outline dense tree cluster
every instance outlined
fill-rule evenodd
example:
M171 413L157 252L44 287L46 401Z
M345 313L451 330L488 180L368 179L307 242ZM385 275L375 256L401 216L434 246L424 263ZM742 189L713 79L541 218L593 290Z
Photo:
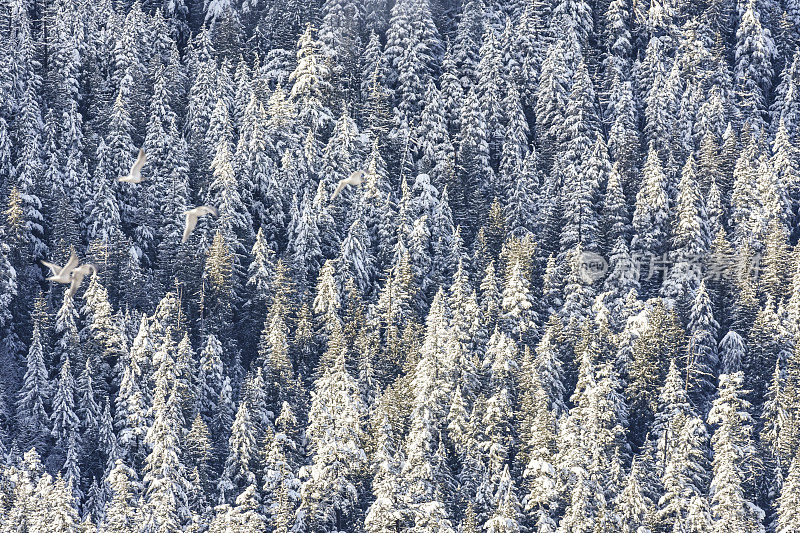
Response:
M576 533L791 533L800 530L800 6L798 0L168 0L0 0L0 531L155 533L159 532ZM75 296L45 281L39 259L64 263L72 247L98 270ZM187 243L181 243L184 210L204 204L219 208L219 218L203 217ZM149 154L142 184L120 183L141 146ZM338 182L362 168L365 180L330 199ZM588 258L601 258L607 268L589 272Z

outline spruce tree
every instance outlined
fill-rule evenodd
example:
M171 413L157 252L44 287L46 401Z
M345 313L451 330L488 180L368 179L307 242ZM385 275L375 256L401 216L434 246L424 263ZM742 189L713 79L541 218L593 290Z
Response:
M50 431L50 422L45 409L49 402L51 388L45 366L40 333L38 324L34 324L33 334L26 361L26 369L17 401L17 414L18 422L28 443L37 447L43 447L46 443L46 436Z
M363 448L363 434L360 423L365 413L356 382L350 377L345 368L345 349L333 343L333 348L340 352L333 358L334 362L316 382L309 417L308 436L312 453L310 475L301 488L302 499L301 508L304 512L306 523L311 528L325 527L340 530L354 519L353 515L360 493L357 473L367 460ZM346 412L346 424L338 423Z
M737 92L739 96L738 106L746 123L753 129L753 133L758 134L758 130L763 124L764 119L762 114L766 103L766 95L770 89L773 74L772 61L775 54L774 44L769 29L762 25L760 9L754 1L749 1L744 5L744 9L741 15L741 20L736 32L736 44L735 53L736 59L735 76L741 86Z
M122 533L133 533L137 530L136 501L138 491L137 474L119 458L108 476L108 482L111 492L112 499L107 506L105 518L103 525L108 529Z
M669 233L668 222L668 200L667 179L655 147L651 144L642 172L643 182L640 190L636 197L636 205L633 217L633 229L634 233L631 244L631 248L638 256L643 256L643 260L658 259L665 250Z
M79 425L79 421L75 411L75 405L74 398L75 386L70 366L70 361L67 356L62 362L57 385L53 399L53 411L51 417L53 425L52 433L58 446L64 446L70 437L74 437Z
M151 451L146 460L143 480L146 487L144 494L145 524L157 530L175 532L179 531L188 516L188 481L185 476L185 467L180 458L182 422L178 409L175 387L168 384L168 374L164 372L158 382L154 396L154 417L153 424L148 431L146 438L151 447Z
M402 518L402 504L399 500L398 495L400 491L397 485L400 468L399 452L394 441L394 435L384 407L380 403L374 420L378 423L378 438L376 451L372 463L373 475L372 490L376 498L367 511L364 521L365 530L369 533L386 533L396 529Z
M714 388L713 384L716 371L719 365L719 360L717 346L717 338L719 325L714 318L710 300L703 281L697 291L691 310L687 328L688 340L688 353L686 369L686 377L690 396L698 408L704 412L710 404Z
M788 477L785 481L778 499L777 524L776 529L777 533L788 533L794 528L798 518L797 514L800 507L800 484L800 466L796 455L791 464Z
M720 376L718 394L708 415L708 422L716 426L711 442L714 451L713 472L710 489L711 497L711 511L715 521L715 527L737 528L742 531L755 532L764 531L763 521L764 511L749 497L746 484L755 453L752 432L754 423L749 411L751 405L743 397L744 375L740 372Z
M298 105L298 119L301 124L312 131L326 127L332 119L332 114L326 103L332 89L329 82L330 70L322 53L322 43L315 39L313 28L309 23L297 43L297 66L288 79L292 82L291 97Z
M238 493L255 483L255 475L252 471L255 453L256 439L255 429L247 402L241 401L233 423L228 444L228 454L221 478L218 484L221 502L231 500L233 495Z

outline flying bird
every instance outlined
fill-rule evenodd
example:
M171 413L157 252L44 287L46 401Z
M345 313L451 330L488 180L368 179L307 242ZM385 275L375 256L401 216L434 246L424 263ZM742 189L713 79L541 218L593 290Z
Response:
M146 155L143 149L140 148L137 159L133 164L128 175L117 178L117 181L137 184L145 180L141 175L141 170L146 162Z
M90 264L84 264L72 270L71 275L71 283L67 293L71 297L73 297L79 288L85 276L91 274L95 274L97 271L94 265Z
M184 212L185 217L186 215L185 227L181 243L185 243L196 226L199 217L210 214L217 218L219 214L217 209L211 206L200 206Z
M43 260L39 261L45 266L51 270L52 275L46 278L49 281L64 284L69 284L71 280L71 272L78 266L79 262L73 247L71 249L71 254L66 264L62 267L52 263Z
M347 185L357 186L362 184L366 175L366 172L362 170L357 170L350 174L350 176L338 182L338 184L330 200L333 201Z

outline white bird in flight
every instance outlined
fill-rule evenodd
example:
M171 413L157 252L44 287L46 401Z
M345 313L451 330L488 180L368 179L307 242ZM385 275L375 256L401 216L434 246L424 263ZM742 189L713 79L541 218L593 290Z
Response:
M79 288L85 276L91 274L95 274L97 271L94 265L90 264L84 264L72 270L71 275L71 283L67 293L71 297L73 297Z
M127 176L120 176L116 181L137 184L145 180L141 175L141 170L146 162L146 155L143 149L140 148L137 159L133 164Z
M79 262L73 247L71 249L71 254L66 264L62 267L52 263L42 260L41 261L42 264L51 270L52 275L46 278L49 281L64 284L70 283L72 271L78 266Z
M330 201L333 201L347 185L357 186L362 184L366 175L366 172L362 170L357 170L350 174L350 176L338 182L336 189L331 197Z
M212 214L216 219L219 215L218 210L211 206L200 206L193 209L185 211L184 214L186 216L185 227L181 243L185 243L196 226L199 217L209 214Z

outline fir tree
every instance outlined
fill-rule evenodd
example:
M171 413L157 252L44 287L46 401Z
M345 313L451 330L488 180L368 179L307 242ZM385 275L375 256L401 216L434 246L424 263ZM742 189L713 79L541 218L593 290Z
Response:
M75 411L75 407L74 396L75 386L70 366L70 361L67 356L62 362L59 374L58 383L53 399L53 411L51 418L53 425L52 433L58 445L63 447L71 435L74 439L75 432L78 430L79 421Z
M353 514L359 495L357 472L366 461L362 443L363 439L360 422L364 414L356 382L350 377L345 368L345 349L341 348L333 363L316 382L309 418L308 435L313 455L308 480L303 484L301 509L305 511L308 525L313 528L324 527L341 529L353 519ZM337 423L344 412L348 413L347 424Z
M718 426L711 441L714 452L713 467L713 477L711 481L711 509L715 522L715 527L722 525L731 528L738 528L743 531L764 531L763 525L764 511L748 497L745 484L747 480L748 468L755 453L752 437L753 420L749 413L750 404L743 397L743 374L739 372L729 375L721 375L717 397L708 416L709 423Z
M719 325L714 318L709 297L703 282L701 282L693 303L687 328L688 340L688 355L686 375L689 392L696 405L703 411L710 401L714 389L713 384L715 372L719 365L719 359L717 349L717 334Z
M400 463L390 422L383 407L379 405L379 409L375 417L378 424L378 441L375 455L372 461L374 475L372 486L376 498L367 511L364 521L364 528L370 533L386 533L396 529L402 518L402 503L398 500L399 487L396 486L400 468Z
M252 463L255 455L256 437L255 428L246 402L241 402L232 425L228 448L228 454L222 476L218 484L220 493L220 500L224 502L233 495L253 485L255 481L255 475L252 471Z
M775 54L774 44L769 30L762 26L760 10L754 1L750 1L745 5L736 34L737 43L736 50L736 62L735 75L740 85L739 93L740 99L738 103L743 116L756 135L763 122L763 117L759 115L765 107L765 99L771 85L771 79L773 74L772 59Z
M655 149L651 144L643 171L643 184L636 198L636 206L633 217L633 227L634 233L631 244L632 251L648 259L657 257L662 254L667 244L668 232L668 194L666 178L658 155Z
M785 481L778 500L778 515L776 532L781 533L790 532L796 522L799 502L798 497L798 479L800 475L797 456L796 455L791 464L788 477Z
M118 459L108 477L112 498L107 507L104 523L104 527L122 533L132 533L137 530L136 511L136 499L138 491L138 485L135 472L122 461Z
M49 405L50 391L50 385L44 361L40 333L38 325L34 325L33 335L26 359L26 369L21 388L18 394L17 407L17 415L19 424L30 443L38 447L45 444L45 435L50 432L50 424L44 406Z
M144 493L146 514L145 523L156 530L169 531L179 531L188 514L188 482L185 476L185 467L180 458L180 444L182 420L177 408L177 398L174 385L168 390L167 373L162 373L154 395L154 421L147 434L146 440L151 446L151 451L146 460L144 482L146 488Z
M298 104L299 120L304 126L314 131L321 128L325 128L332 119L331 112L327 106L326 101L332 89L329 82L330 70L322 56L322 43L314 38L314 29L309 23L297 44L297 66L288 79L292 82L291 97Z

